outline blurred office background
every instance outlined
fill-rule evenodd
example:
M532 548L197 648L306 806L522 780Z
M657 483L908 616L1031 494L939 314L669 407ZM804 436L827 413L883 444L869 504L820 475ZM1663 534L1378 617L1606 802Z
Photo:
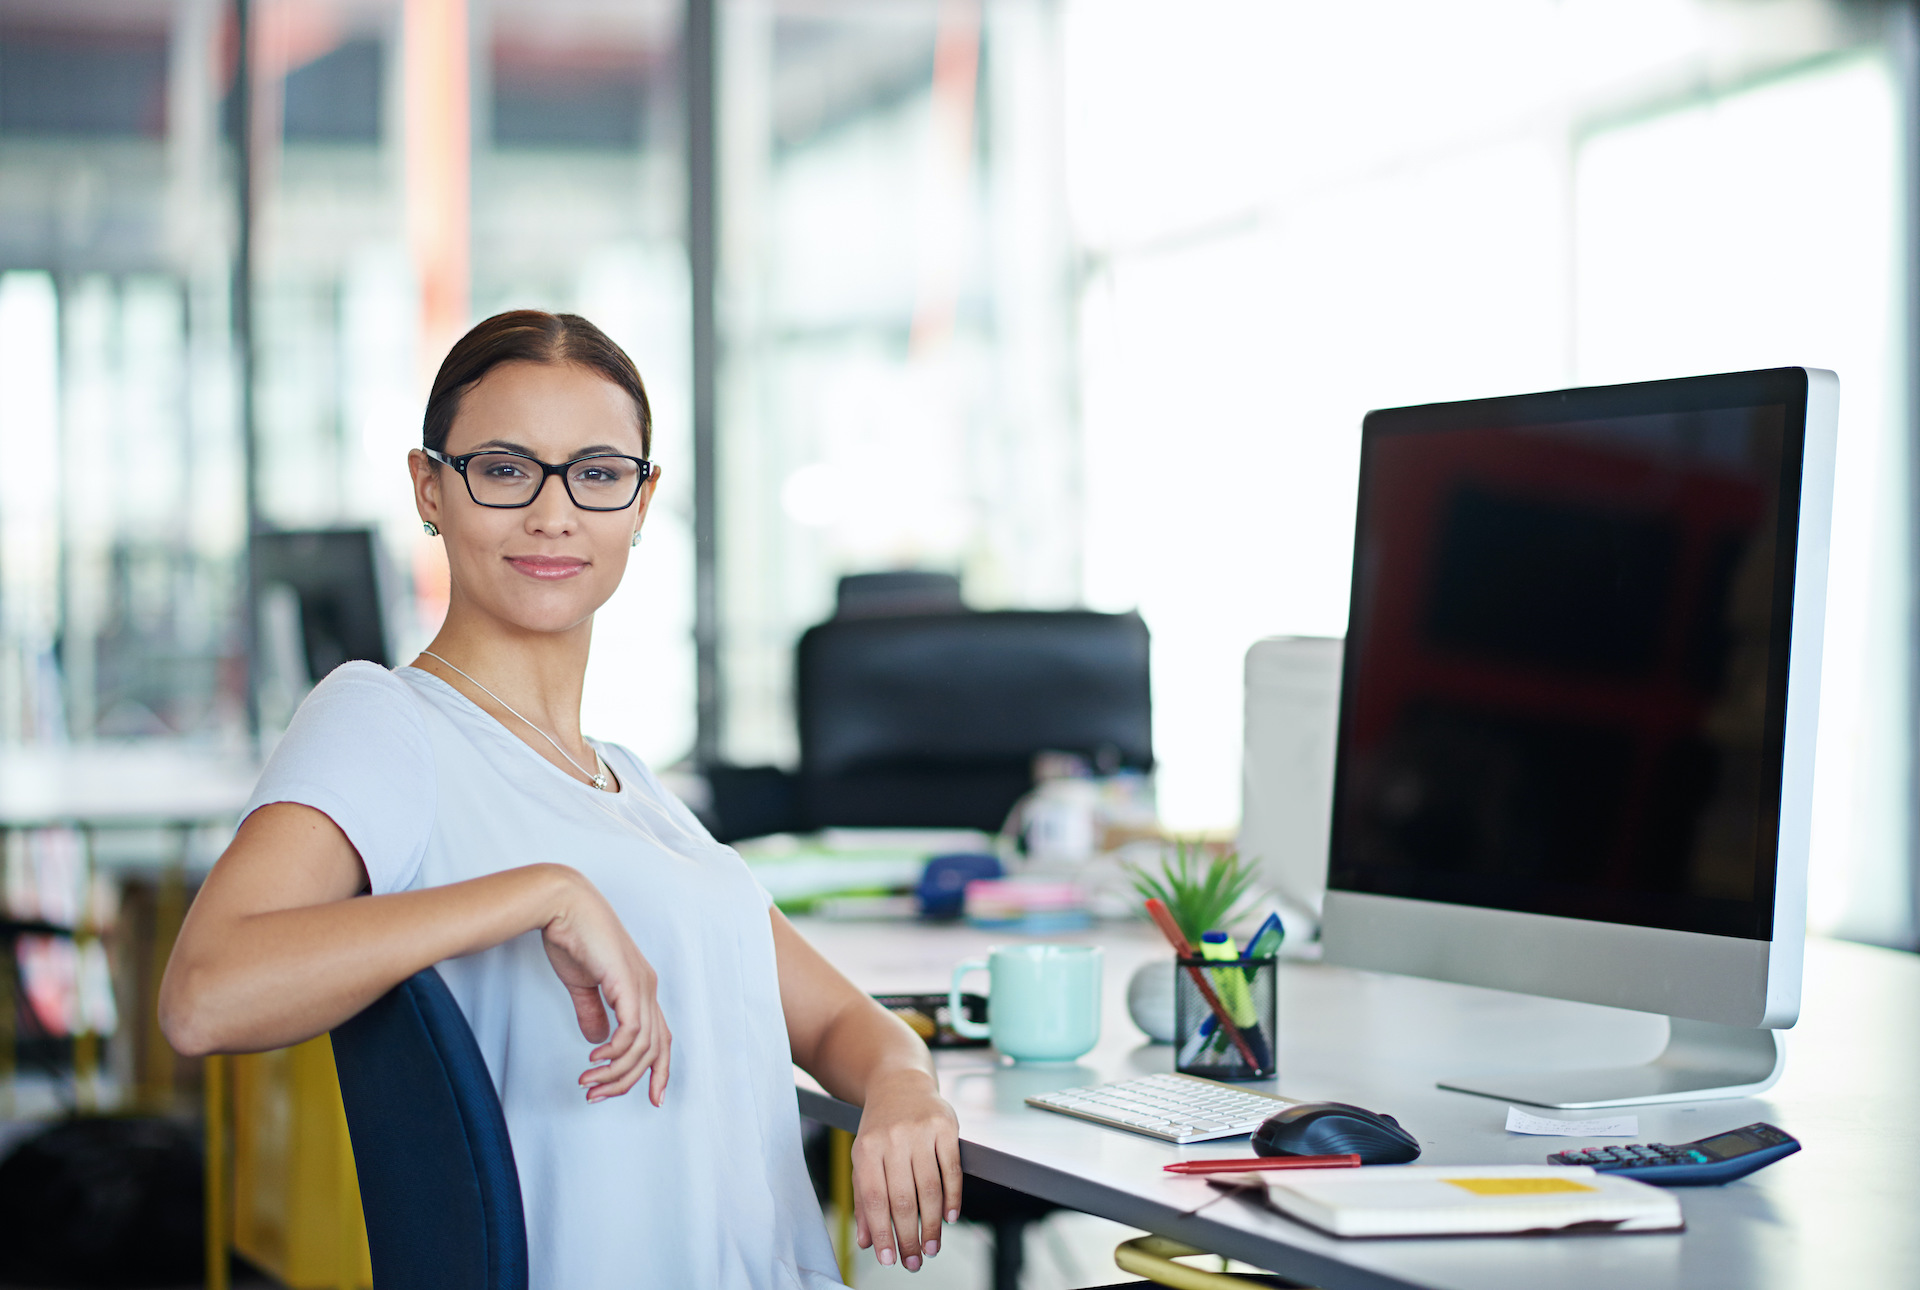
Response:
M1812 924L1884 944L1914 944L1915 214L1916 28L1910 6L1829 0L1188 0L250 0L127 0L0 0L0 738L17 746L167 736L238 748L283 726L306 681L271 596L248 632L243 558L250 529L369 526L379 535L394 657L410 658L444 611L444 567L412 515L404 463L433 366L468 323L509 306L584 312L630 349L652 390L664 487L632 576L598 621L587 725L661 765L792 763L792 647L849 572L911 567L956 572L973 607L1140 609L1153 633L1158 806L1171 829L1231 832L1238 813L1242 655L1257 637L1344 630L1359 419L1369 407L1780 364L1832 367L1845 391L1820 750Z

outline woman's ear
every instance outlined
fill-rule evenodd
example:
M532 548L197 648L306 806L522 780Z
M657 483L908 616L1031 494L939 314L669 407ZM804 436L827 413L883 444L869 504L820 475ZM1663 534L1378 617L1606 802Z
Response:
M440 526L441 474L439 466L420 449L413 449L407 454L416 503L416 510L422 522Z
M640 531L643 526L662 472L658 466L654 466L642 487L635 505L633 545L638 545Z

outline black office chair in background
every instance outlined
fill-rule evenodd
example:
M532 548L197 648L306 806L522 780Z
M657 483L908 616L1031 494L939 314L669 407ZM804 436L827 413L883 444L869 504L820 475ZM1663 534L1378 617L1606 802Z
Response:
M798 789L807 826L1000 828L1012 807L1032 785L1033 757L1044 750L1080 753L1109 770L1152 766L1147 629L1137 614L1014 611L832 620L807 630L798 644L796 700L801 758Z
M706 766L713 801L711 824L721 841L828 827L960 827L996 831L1030 786L1034 755L1048 751L1077 752L1104 769L1152 768L1149 634L1139 615L1065 611L968 612L952 575L903 572L843 577L835 617L806 631L797 646L795 696L801 753L797 773L766 767Z
M839 578L836 591L835 619L842 619L966 612L960 581L956 575L937 571L899 570L847 575Z
M524 1214L511 1142L490 1075L464 1016L438 973L429 967L401 984L332 1032L332 1045L352 1143L376 1286L423 1290L527 1290L529 1276Z

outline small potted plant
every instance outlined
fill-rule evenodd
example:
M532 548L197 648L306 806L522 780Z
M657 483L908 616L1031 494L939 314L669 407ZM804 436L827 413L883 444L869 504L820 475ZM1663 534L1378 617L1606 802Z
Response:
M1141 868L1130 868L1134 888L1143 899L1157 898L1164 903L1188 942L1197 946L1205 932L1223 928L1257 881L1256 869L1236 852L1210 857L1199 844L1178 841L1171 856L1163 854L1157 873ZM1174 979L1170 964L1158 960L1141 965L1128 985L1128 1007L1133 1020L1154 1042L1171 1043L1174 1037Z

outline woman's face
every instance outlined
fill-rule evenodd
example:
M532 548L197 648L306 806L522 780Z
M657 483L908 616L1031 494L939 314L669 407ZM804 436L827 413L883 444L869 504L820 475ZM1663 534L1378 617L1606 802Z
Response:
M475 504L459 472L414 450L410 456L418 513L438 528L446 545L453 599L525 631L560 632L582 625L612 595L624 574L633 536L642 525L658 476L645 482L634 504L618 511L589 511L576 506L558 476L547 476L532 504L512 510ZM597 452L644 456L637 410L625 391L587 368L567 363L510 362L494 368L464 394L443 452L451 458L494 447L558 465Z

